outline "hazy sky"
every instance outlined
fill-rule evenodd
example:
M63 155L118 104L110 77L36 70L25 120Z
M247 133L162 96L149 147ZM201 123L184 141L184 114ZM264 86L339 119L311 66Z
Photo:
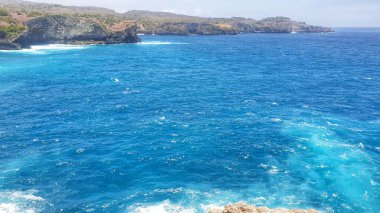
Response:
M337 27L343 27L356 26L369 27L373 26L380 27L380 0L32 0L38 2L44 2L57 3L65 5L98 6L113 9L119 12L123 12L136 9L143 10L164 11L192 15L211 17L228 17L237 16L254 18L258 19L271 16L286 16L299 21L305 21L310 24Z

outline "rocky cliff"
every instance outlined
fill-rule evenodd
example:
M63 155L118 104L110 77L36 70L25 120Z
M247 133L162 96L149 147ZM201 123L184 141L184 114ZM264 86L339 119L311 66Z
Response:
M127 43L135 43L139 41L136 31L136 24L133 23L125 24L124 28L120 28L116 30L106 28L95 21L68 16L56 15L49 16L45 16L32 19L26 22L26 30L14 39L10 40L3 39L0 43L0 49L13 49L28 48L32 45L43 44L52 44L56 43L63 44L104 44Z
M233 204L226 206L222 209L214 209L209 211L208 213L317 213L317 211L315 210L301 210L297 209L293 210L281 209L270 209L265 207L261 207L251 206L247 204L243 203L235 203L237 204Z
M247 29L240 29L244 32L249 33L256 32L277 33L289 33L293 32L304 33L321 33L332 32L332 29L330 28L318 26L308 25L304 22L298 22L286 17L274 17L270 18L266 18L261 20L254 23L248 24L251 27Z
M332 32L332 28L309 25L303 22L298 22L286 17L275 17L258 20L247 18L236 17L230 18L210 18L190 16L162 12L140 11L130 11L123 14L123 18L134 20L138 23L138 33L151 34L174 34L181 35L198 34L203 35L226 34L251 33L289 33L293 32L306 33L317 33Z
M0 40L0 50L16 50L21 49L21 45L20 45L16 43L12 43L14 42L4 40Z
M155 30L153 32L149 32L150 33L153 33L161 35L190 35L194 34L199 35L234 35L239 33L238 29L229 26L224 28L222 26L205 23L165 23L160 26ZM148 32L144 32L142 33L148 33Z

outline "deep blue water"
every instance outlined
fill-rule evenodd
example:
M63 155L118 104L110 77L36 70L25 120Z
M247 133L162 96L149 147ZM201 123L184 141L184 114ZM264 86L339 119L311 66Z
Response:
M239 201L272 207L299 208L313 208L327 212L380 212L380 30L351 30L327 34L261 34L230 36L144 36L141 44L78 47L64 46L36 47L32 50L0 52L0 211L23 212L27 210L38 212L167 212L202 212L211 205L222 205Z

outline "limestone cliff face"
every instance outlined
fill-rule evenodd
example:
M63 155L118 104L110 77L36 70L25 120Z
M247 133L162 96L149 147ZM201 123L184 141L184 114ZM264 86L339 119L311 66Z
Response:
M27 30L12 41L1 40L0 45L0 49L13 49L28 48L32 45L45 44L104 44L127 43L135 43L141 40L137 37L136 28L137 30L136 24L131 24L127 25L123 28L116 30L108 29L93 21L68 16L56 15L51 16L45 16L36 18L26 22Z
M270 209L265 207L261 207L251 206L244 203L238 203L234 204L231 204L227 206L224 207L224 209L214 209L209 211L208 213L317 213L317 211L315 210L301 210L297 209L293 210L281 209Z
M24 48L30 47L30 45L39 44L50 44L54 43L75 44L81 43L86 44L97 44L102 43L106 44L121 43L134 43L139 41L136 32L136 26L132 25L118 32L113 32L94 22L66 16L54 15L56 16L49 16L41 17L31 20L26 23L27 29L23 34L16 38L14 42L19 44Z
M99 40L104 39L106 32L98 25L79 20L80 19L74 19L62 16L48 16L34 19L26 23L27 31L18 37L14 42L20 44L24 47L29 47L30 45L37 44L61 43L65 43L76 40L85 40L83 39Z

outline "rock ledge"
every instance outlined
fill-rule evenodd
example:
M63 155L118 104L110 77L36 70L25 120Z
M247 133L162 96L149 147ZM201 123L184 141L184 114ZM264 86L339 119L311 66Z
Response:
M312 209L304 210L296 209L292 210L284 209L270 209L266 207L260 207L252 206L242 202L239 203L231 204L224 207L224 209L213 209L207 212L210 213L317 213L317 211Z

